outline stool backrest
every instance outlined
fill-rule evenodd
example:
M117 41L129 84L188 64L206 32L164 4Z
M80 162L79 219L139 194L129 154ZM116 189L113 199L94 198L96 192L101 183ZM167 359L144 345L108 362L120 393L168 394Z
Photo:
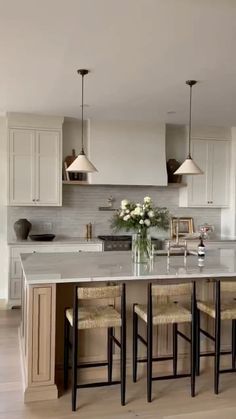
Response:
M171 284L166 284L162 285L158 284L156 285L152 285L152 295L160 297L161 296L177 296L190 295L192 291L192 283L190 282L191 283Z
M85 299L83 300L90 299L100 299L113 298L120 297L121 295L121 286L119 285L108 285L110 286L96 287L78 287L77 290L77 298L80 300Z

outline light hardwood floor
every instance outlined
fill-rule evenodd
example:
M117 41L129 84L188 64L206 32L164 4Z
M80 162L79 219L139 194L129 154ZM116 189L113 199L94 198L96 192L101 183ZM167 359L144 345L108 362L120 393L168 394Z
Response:
M127 404L124 408L120 406L119 387L115 386L109 388L85 389L81 390L78 396L79 410L75 413L71 412L71 401L70 392L61 396L57 401L35 402L24 406L22 394L20 361L18 341L19 310L6 311L2 310L0 314L0 419L68 419L77 417L81 419L121 419L146 418L169 419L236 419L236 374L228 374L221 377L221 393L215 397L212 392L212 373L202 375L197 381L198 396L191 400L190 394L189 379L175 380L163 382L153 383L153 402L149 404L146 401L146 383L143 378L136 384L132 384L128 378L127 395Z

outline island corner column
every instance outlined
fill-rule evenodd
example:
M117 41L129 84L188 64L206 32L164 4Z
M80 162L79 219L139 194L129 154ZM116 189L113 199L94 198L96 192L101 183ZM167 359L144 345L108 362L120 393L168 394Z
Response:
M24 277L24 283L22 297L22 322L20 330L21 355L23 367L24 383L24 402L58 399L58 390L55 381L55 350L56 328L56 284L36 285L28 285Z

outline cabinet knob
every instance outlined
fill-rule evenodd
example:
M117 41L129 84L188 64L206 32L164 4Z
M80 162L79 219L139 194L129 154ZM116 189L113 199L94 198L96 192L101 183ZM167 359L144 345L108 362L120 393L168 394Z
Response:
M39 199L36 199L36 202L39 202Z
M32 199L33 202L35 202L35 199Z

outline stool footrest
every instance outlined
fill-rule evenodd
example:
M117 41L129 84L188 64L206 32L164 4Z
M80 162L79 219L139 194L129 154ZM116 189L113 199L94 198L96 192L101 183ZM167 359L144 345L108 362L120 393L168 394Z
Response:
M112 336L112 339L116 345L120 348L121 348L121 343L114 337L116 336Z
M146 346L147 346L147 342L145 340L141 335L137 334L137 338Z
M93 362L95 363L86 363L77 365L77 369L83 368L87 368L100 367L108 366L108 362L97 362L99 363ZM72 369L72 366L70 365L68 365L68 369Z
M203 329L200 328L200 332L205 336L214 342L215 342L215 338L213 336Z
M201 352L200 355L200 357L207 357L214 356L215 354L215 352ZM224 351L220 352L220 355L231 355L232 353L232 351Z
M109 382L105 381L107 382L103 382L91 383L81 384L77 385L77 388L89 388L96 387L107 386L121 384L121 381L113 381Z
M107 366L108 364L108 362L96 362L92 363L88 363L80 364L76 367L79 368L87 368L98 367Z
M175 358L172 356L167 356L165 357L154 357L152 358L152 362L156 362L165 361L173 360ZM147 358L143 358L141 359L137 359L138 364L139 363L143 363L147 362Z
M234 368L230 368L232 369L224 369L219 371L219 373L231 373L236 372L236 369Z
M153 382L154 381L158 381L171 379L175 379L189 377L192 375L188 373L184 374L169 375L157 377L152 377Z
M177 331L177 335L178 335L188 342L191 343L191 339L184 334L178 330Z

